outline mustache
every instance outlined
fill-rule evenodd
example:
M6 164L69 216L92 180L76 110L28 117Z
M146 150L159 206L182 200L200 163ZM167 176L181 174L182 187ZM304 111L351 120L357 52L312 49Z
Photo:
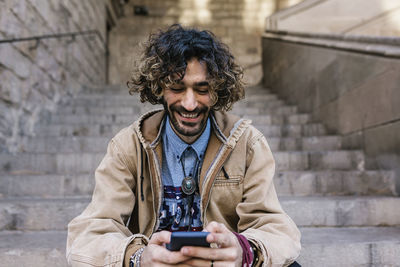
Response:
M175 111L180 113L195 114L200 113L204 113L208 111L209 109L208 107L204 106L195 108L194 110L190 111L186 110L184 107L180 106L177 106L174 105L170 106L170 108L171 111Z

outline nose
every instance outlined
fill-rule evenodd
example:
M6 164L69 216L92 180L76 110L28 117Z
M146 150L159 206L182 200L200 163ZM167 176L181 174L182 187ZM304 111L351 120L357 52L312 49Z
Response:
M192 111L197 108L198 104L195 92L191 88L187 88L184 95L183 96L181 102L182 107L183 107L188 111Z

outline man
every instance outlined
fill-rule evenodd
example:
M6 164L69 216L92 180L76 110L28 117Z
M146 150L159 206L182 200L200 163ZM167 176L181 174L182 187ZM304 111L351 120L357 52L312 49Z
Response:
M274 174L274 161L265 137L246 120L225 113L233 104L244 96L241 68L237 65L227 47L219 42L211 32L183 28L179 25L173 25L166 31L150 36L137 75L129 82L130 93L139 92L142 102L147 101L153 104L163 104L164 109L147 113L132 125L119 132L109 143L107 153L95 173L96 184L91 203L82 214L70 222L68 229L67 256L69 263L74 266L186 266L280 266L292 264L300 251L300 234L294 223L282 210L276 195L272 179ZM184 247L179 251L168 251L164 245L170 242L171 231L195 231L208 230L207 240L213 247Z

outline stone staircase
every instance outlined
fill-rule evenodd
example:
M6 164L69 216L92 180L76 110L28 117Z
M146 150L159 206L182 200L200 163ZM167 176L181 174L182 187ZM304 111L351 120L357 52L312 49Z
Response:
M300 114L295 106L289 106L265 89L254 87L247 90L245 100L236 104L233 113L252 119L254 125L266 135L276 160L277 168L275 183L282 206L301 229L303 249L298 261L304 266L400 266L400 200L395 189L395 177L392 171L364 170L364 153L357 150L345 150L339 136L329 135L323 125L312 121L308 114ZM49 114L36 129L36 137L25 139L21 146L25 152L16 155L0 154L0 266L66 266L65 247L67 223L84 209L88 203L94 186L93 172L104 155L108 141L120 129L128 125L153 106L139 103L136 96L129 96L126 89L111 87L85 89L82 94L61 104L56 114Z

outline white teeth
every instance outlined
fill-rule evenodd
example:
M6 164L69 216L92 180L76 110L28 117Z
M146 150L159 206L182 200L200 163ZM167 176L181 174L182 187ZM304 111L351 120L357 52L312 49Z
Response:
M185 118L196 118L198 115L198 113L194 114L189 114L181 113L181 116Z

